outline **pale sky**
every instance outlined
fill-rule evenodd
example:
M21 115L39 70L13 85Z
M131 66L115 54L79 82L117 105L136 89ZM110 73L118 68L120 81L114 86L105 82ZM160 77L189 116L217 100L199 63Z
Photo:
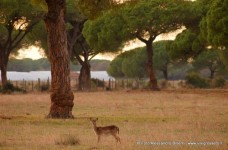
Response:
M30 58L35 60L38 59L43 58L45 56L43 50L39 48L34 46L30 46L29 48L25 49L23 49L19 50L19 54L16 58L20 59L25 58ZM155 41L164 40L174 40L177 34L183 31L184 28L168 34L163 34L159 36L155 39ZM130 41L123 49L123 51L125 51L133 49L138 47L142 47L146 45L145 44L138 40L133 40L135 41ZM102 55L98 55L93 58L94 59L106 59L111 60L115 58L117 54L106 54Z
M24 48L19 50L19 55L15 58L21 59L26 58L30 58L34 60L42 58L45 56L44 53L44 51L38 47L34 46L31 46L25 49Z

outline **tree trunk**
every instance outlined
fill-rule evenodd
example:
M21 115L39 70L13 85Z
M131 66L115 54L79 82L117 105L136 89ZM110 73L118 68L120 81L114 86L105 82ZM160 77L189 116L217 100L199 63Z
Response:
M1 64L1 74L2 86L3 90L4 89L7 83L7 72L6 68L8 68L3 64Z
M73 101L74 97L72 90L71 92L70 79L70 62L69 55L67 47L67 39L64 19L65 13L65 0L46 0L48 7L48 12L45 19L45 22L48 33L48 41L49 55L51 66L51 77L52 75L51 84L51 104L50 111L48 117L53 118L73 118L72 111L73 105L74 105Z
M89 47L84 38L85 37L81 37L81 38L79 41L78 39L78 43L81 47L83 51L81 52L82 54L83 60L79 55L81 54L78 54L75 50L74 48L73 51L74 49L74 53L77 59L81 66L79 78L79 88L77 88L81 91L87 91L91 90L91 77L90 68L91 68L90 64L89 55L90 55L89 53L91 49Z
M163 73L163 77L164 75L165 80L168 80L168 73L167 69L162 71Z
M214 79L215 70L214 72L214 70L210 70L211 74L210 72L210 78L213 79Z
M82 65L80 72L79 79L79 90L86 91L92 90L91 89L91 77L90 68L90 64L88 62L84 62Z
M0 62L1 76L2 88L4 89L7 83L7 70L8 58L6 58L4 54L1 54Z
M152 42L148 41L146 44L147 52L147 69L149 77L149 88L152 90L158 91L159 89L157 84L157 80L154 72L153 65L153 51Z
M163 68L162 70L163 74L165 80L168 80L168 61Z

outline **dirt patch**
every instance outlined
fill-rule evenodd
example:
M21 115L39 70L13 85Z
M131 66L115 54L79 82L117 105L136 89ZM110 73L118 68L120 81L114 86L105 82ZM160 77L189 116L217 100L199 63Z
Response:
M7 120L11 120L13 118L10 116L6 116L0 115L0 119Z

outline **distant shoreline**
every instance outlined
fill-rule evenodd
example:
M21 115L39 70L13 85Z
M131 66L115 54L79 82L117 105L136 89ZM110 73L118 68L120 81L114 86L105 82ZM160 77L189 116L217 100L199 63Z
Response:
M7 74L8 80L16 81L23 80L39 80L37 79L44 80L51 79L51 71L37 71L23 72L11 71L7 71ZM111 78L114 78L110 76L109 76L107 72L108 71L91 71L91 78L94 78L107 81ZM73 71L71 72L75 72L79 73L79 71ZM1 81L1 76L0 79Z

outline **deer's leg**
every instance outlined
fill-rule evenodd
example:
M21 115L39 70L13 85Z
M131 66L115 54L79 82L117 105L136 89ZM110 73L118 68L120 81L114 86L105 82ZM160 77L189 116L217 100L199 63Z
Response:
M116 143L120 142L119 143L121 144L120 138L115 134L113 134L114 138L116 139Z
M121 145L121 141L119 137L117 136L119 142Z
M98 135L98 138L97 145L100 141L100 135Z

